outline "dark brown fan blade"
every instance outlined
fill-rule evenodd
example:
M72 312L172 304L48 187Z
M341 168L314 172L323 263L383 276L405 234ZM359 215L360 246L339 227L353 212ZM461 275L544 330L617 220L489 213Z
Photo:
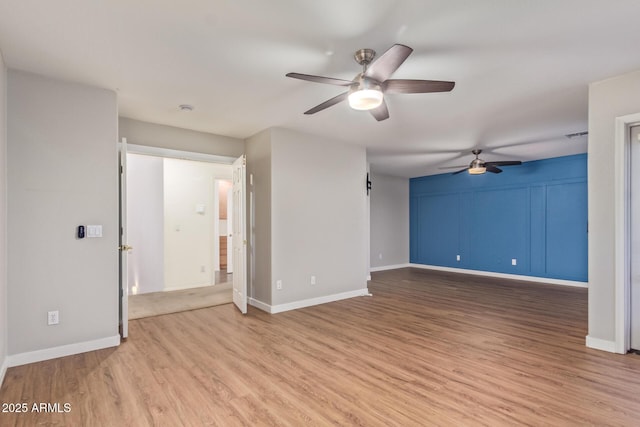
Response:
M502 171L502 170L490 164L485 163L485 167L487 172L496 173L501 173Z
M500 166L520 165L523 163L520 161L488 161L490 162L485 162L485 165Z
M422 80L393 79L385 81L382 86L385 93L421 93L444 92L450 91L455 87L455 82L444 81Z
M462 169L458 171L452 173L452 175L458 174L464 172L468 170L468 168L463 168L465 169Z
M374 116L377 121L381 121L389 118L389 113L388 108L384 99L383 98L382 104L376 108L368 111Z
M286 75L287 77L299 79L319 83L328 84L342 86L350 86L356 82L346 80L326 77L296 73L287 73Z
M383 82L389 78L407 58L413 51L413 49L407 46L399 44L395 44L385 52L369 66L364 75L379 82Z
M347 99L348 95L348 91L338 95L320 104L305 112L304 114L308 115L313 114L320 111L332 106Z

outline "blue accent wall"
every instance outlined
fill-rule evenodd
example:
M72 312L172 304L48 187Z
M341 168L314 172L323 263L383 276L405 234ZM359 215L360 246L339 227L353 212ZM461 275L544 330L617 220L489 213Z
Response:
M410 179L410 259L411 263L587 282L587 154L524 162L521 166L505 166L501 174L488 173L474 176L464 173L455 175L445 174ZM513 266L510 261L517 258L517 265ZM462 258L456 262L457 254Z

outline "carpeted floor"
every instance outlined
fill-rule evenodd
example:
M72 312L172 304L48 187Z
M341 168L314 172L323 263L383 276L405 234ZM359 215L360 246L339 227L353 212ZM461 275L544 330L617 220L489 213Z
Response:
M232 282L223 282L215 285L168 292L156 292L130 296L128 302L129 307L128 311L130 320L197 309L224 304L232 303Z

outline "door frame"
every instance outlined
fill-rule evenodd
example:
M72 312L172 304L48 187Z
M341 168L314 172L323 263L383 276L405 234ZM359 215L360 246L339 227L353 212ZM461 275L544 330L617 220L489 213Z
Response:
M147 155L152 156L212 163L218 163L232 166L237 157L233 156L226 156L170 149L158 147L139 145L126 143L126 138L120 138L126 145L126 153ZM125 294L118 298L119 312L119 323L122 316L122 328L124 332L123 338L126 338L128 334L128 314L123 315L121 305ZM124 195L125 200L119 200L119 215L123 215L123 208L126 209L126 191ZM126 170L123 170L121 174L119 169L118 174L119 178L118 183L120 185L122 177L126 177ZM121 142L118 140L118 150L119 156L121 151ZM125 293L128 299L128 288ZM123 288L122 284L119 284L119 289ZM123 267L119 266L121 273ZM126 233L126 229L121 231ZM118 166L120 169L120 160ZM124 272L126 278L127 272ZM126 217L124 222L126 225Z
M614 156L614 216L615 220L614 233L614 278L615 300L615 338L614 349L616 353L624 354L630 349L631 333L630 299L631 281L631 247L630 200L631 166L630 146L631 128L636 125L640 124L640 113L617 117L615 121Z
M128 277L128 258L129 248L127 237L127 162L128 145L126 138L122 138L118 145L118 161L119 211L119 231L118 236L119 244L118 248L119 258L119 285L118 289L119 319L119 332L121 339L128 339L128 299L129 294Z

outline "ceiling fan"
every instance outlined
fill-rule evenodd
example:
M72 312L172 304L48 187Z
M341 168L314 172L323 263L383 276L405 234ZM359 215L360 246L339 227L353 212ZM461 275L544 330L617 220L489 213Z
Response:
M373 62L376 52L371 49L361 49L355 52L354 60L363 67L363 71L355 76L353 80L348 80L296 73L287 73L288 77L319 83L348 87L350 89L312 108L304 113L308 115L316 113L347 99L351 108L358 110L368 110L378 122L389 118L389 112L384 98L386 94L403 93L417 93L448 92L454 88L456 82L426 80L388 79L400 66L414 50L410 47L396 43Z
M475 155L475 159L472 160L468 167L464 167L464 169L459 170L453 173L453 175L468 171L469 174L483 174L486 172L497 173L501 173L503 169L501 169L496 166L505 166L520 165L523 163L520 161L492 161L486 162L479 158L478 156L482 153L482 149L475 149L471 151ZM462 166L455 166L453 167L447 167L442 169L458 168Z

